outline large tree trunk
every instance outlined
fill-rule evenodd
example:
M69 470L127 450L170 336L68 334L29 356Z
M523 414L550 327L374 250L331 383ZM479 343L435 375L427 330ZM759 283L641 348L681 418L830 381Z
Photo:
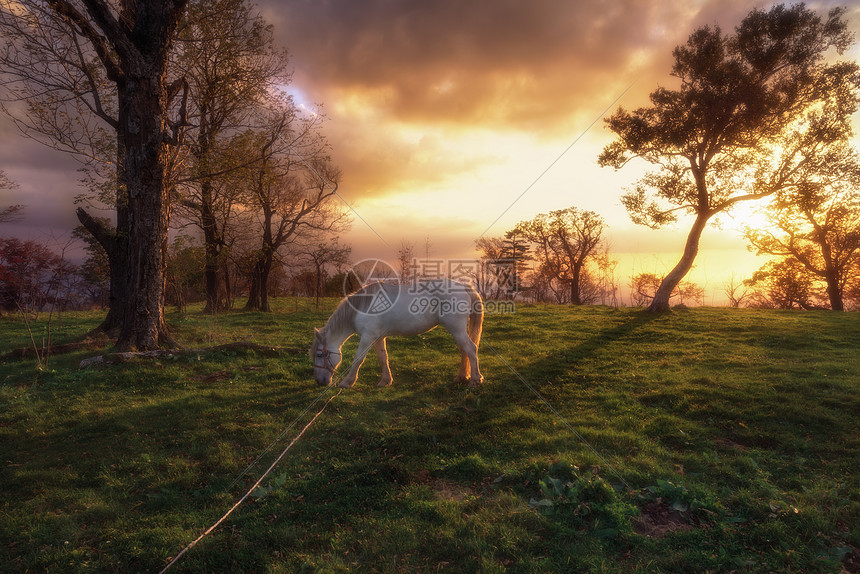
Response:
M577 306L582 305L581 292L581 277L582 263L573 262L573 277L571 283L571 304Z
M128 280L128 231L129 227L128 206L124 170L124 159L125 147L121 135L117 133L116 182L115 203L116 227L112 228L94 218L81 208L76 209L77 218L85 229L96 239L107 255L110 275L108 313L104 321L90 333L103 332L113 339L118 338L122 325L123 316L122 307L123 303L131 298ZM117 93L123 94L121 87Z
M819 243L824 262L824 278L826 282L826 290L832 311L844 311L844 306L838 271L837 270L837 264L834 260L831 246L823 232L819 236Z
M201 185L201 222L204 236L205 258L204 276L205 280L206 302L204 313L214 314L226 308L226 304L221 297L221 288L219 273L219 261L222 242L218 234L217 223L214 211L212 185L208 179L204 179Z
M271 260L266 265L260 277L260 311L266 312L270 312L271 310L268 297L268 282L271 269Z
M825 274L826 286L826 291L829 299L831 310L836 311L844 311L844 305L842 291L840 288L839 281L834 270L828 268Z
M128 288L126 260L127 248L127 235L119 230L111 229L92 217L82 208L77 208L76 213L78 218L81 223L95 238L107 254L110 272L110 285L109 290L108 313L104 320L93 332L104 332L112 338L118 337L122 323L122 302L131 298ZM123 217L125 209L120 205L117 209L118 216Z
M249 291L249 297L244 310L257 310L267 312L271 310L268 300L268 280L272 265L272 261L271 256L267 257L263 256L254 264Z
M125 175L128 197L128 242L127 246L128 280L130 296L121 303L122 325L116 346L122 350L153 350L162 345L175 346L167 331L163 313L165 256L167 244L169 211L166 179L168 156L164 135L167 131L164 112L167 106L167 97L164 79L166 60L153 62L154 58L144 64L140 74L126 77L124 96L120 101L119 120L120 127L125 129Z
M571 282L571 290L570 288L571 302L570 300L571 305L579 306L582 305L580 292L580 288L578 279L574 278Z
M700 238L710 216L706 214L698 214L688 236L683 254L680 260L676 265L663 279L654 297L646 311L660 313L670 311L670 295L691 269L698 252Z
M261 298L260 279L261 275L262 259L258 259L253 265L250 276L250 281L248 291L248 298L244 310L259 310L261 306Z

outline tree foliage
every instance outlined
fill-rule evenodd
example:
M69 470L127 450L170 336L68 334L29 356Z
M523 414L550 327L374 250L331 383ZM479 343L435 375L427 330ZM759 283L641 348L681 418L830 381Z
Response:
M692 267L703 230L711 218L742 201L767 197L795 181L799 159L793 146L784 147L786 130L810 107L827 95L834 78L856 73L856 64L826 64L823 59L831 48L841 53L853 42L844 19L845 9L832 9L824 18L800 3L789 7L777 5L766 11L757 9L749 13L732 34L724 34L719 27L705 26L695 31L684 45L675 48L672 76L678 80L676 89L660 87L650 94L651 105L631 111L621 108L605 122L616 137L600 154L599 163L619 169L636 157L658 168L644 177L622 200L634 222L656 227L675 221L679 212L695 217L680 261L664 278L648 310L668 310L670 294Z
M179 26L172 64L174 76L187 78L190 87L188 113L191 126L186 132L187 155L184 173L179 186L181 198L177 205L180 216L190 220L202 231L205 251L206 312L215 312L229 306L231 299L226 288L227 275L224 271L225 250L231 245L230 228L236 218L239 204L233 172L263 159L237 153L233 140L254 123L261 107L268 105L293 105L289 99L278 102L271 97L291 81L286 51L275 48L272 29L247 0L218 0L213 2L193 0L189 5L186 16Z
M793 184L782 187L775 195L765 211L770 224L767 229L746 229L745 235L757 252L793 260L825 285L830 309L844 311L844 292L847 284L860 274L860 157L851 142L853 135L851 120L857 110L860 81L856 72L852 75L833 78L828 97L819 107L812 109L787 138L797 156Z
M593 211L581 210L573 206L568 208L538 215L531 220L519 223L515 229L533 245L533 251L537 266L538 275L546 280L547 287L555 293L563 284L569 291L571 304L578 305L590 302L593 289L588 289L592 285L587 272L587 264L594 258L601 243L606 226L605 220Z
M812 309L819 308L824 294L820 288L818 279L798 261L794 259L789 258L781 260L772 260L757 271L744 284L754 289L750 294L750 303L752 307L786 309Z

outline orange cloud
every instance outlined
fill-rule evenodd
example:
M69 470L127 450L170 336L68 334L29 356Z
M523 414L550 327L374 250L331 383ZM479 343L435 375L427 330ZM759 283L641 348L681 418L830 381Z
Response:
M352 196L385 194L412 186L439 183L507 159L490 144L480 149L457 145L464 133L490 131L528 135L536 141L570 141L634 80L637 86L626 99L640 105L659 82L667 83L672 47L685 40L696 24L720 22L728 28L750 9L745 2L656 3L645 0L625 0L613 3L561 0L469 0L399 0L333 0L264 4L264 11L280 40L291 52L296 70L294 81L310 99L322 102L331 120L326 127L337 161L344 171L344 193Z

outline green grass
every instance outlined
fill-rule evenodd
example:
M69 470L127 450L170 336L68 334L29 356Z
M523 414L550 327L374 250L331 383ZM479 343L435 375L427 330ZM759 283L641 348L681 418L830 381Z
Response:
M176 564L175 572L344 572L348 571L555 572L832 572L856 568L860 559L860 321L857 314L695 308L652 318L627 309L519 305L515 314L487 316L481 355L486 384L476 391L451 382L459 359L452 339L443 330L388 341L395 386L377 390L379 367L371 355L355 387L340 394L266 481L261 491ZM191 348L243 339L282 348L275 359L244 351L142 361L79 370L77 363L99 351L83 351L49 358L41 371L33 359L0 362L0 572L155 572L231 507L317 409L298 417L318 395L307 353L312 327L322 325L336 302L327 300L319 312L307 301L284 300L272 315L242 312L207 318L196 309L168 317L178 339ZM98 323L98 314L68 313L52 320L52 341L74 340ZM31 343L19 317L0 317L0 353ZM32 327L39 341L46 328L44 317ZM297 428L283 432L298 416Z

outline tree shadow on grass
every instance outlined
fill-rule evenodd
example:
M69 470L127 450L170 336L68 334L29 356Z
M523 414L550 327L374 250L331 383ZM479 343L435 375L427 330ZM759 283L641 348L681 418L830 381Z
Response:
M661 316L651 313L637 313L627 320L605 329L567 350L563 356L570 361L577 361L586 359L591 357L604 348L620 340L629 338L639 329L650 324Z

